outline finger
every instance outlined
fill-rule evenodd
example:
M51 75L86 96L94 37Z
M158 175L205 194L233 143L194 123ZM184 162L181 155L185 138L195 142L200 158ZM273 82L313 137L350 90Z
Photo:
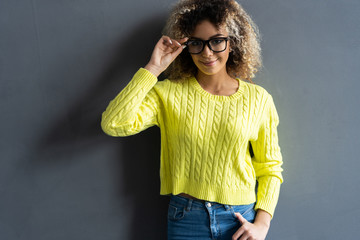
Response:
M244 231L244 229L243 228L239 228L232 237L232 240L237 240L243 235Z
M180 39L173 39L167 36L164 36L165 43L166 45L171 47L173 48L182 46L182 44L186 42L188 39L188 37L187 37Z
M162 41L161 43L166 46L169 47L173 48L177 45L175 45L173 40L169 37L168 36L164 36L162 37Z
M187 37L184 38L175 40L181 44L186 43L184 42L188 41L189 38Z
M172 46L177 47L181 47L181 43L178 41L174 39L170 39L172 43Z
M235 215L238 219L240 222L241 223L243 224L248 221L239 213L237 212L236 211Z
M244 232L239 239L240 240L245 240L252 239L250 236L250 234L246 232Z
M175 59L183 50L185 46L182 46L178 47L175 51L171 53L173 59Z
M244 225L240 228L239 228L237 232L233 235L233 239L242 240L248 240L253 239L252 236L251 232L248 226L244 226Z

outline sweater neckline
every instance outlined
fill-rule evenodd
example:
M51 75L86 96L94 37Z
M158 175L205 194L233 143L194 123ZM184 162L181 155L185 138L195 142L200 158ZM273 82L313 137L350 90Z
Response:
M238 99L242 94L242 89L243 85L241 80L238 78L234 78L239 82L239 86L236 92L233 94L229 96L221 95L215 95L210 93L203 89L197 80L193 75L189 80L190 84L194 87L197 92L198 92L203 96L209 99L211 99L217 101L230 101L236 99Z

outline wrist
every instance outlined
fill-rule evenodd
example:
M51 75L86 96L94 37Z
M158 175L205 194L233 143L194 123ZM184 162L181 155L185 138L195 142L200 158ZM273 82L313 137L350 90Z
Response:
M267 229L267 231L270 227L270 223L268 222L262 221L258 220L260 221L255 221L254 224L264 229Z
M258 209L257 212L256 217L254 223L255 224L259 226L261 226L268 229L270 228L271 216L269 213L261 209Z
M154 75L157 77L161 74L161 72L163 71L159 70L159 68L150 63L149 63L143 68L149 71Z

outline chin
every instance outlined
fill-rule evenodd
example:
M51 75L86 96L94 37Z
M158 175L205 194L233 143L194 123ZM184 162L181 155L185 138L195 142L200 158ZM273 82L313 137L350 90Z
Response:
M199 68L198 66L198 71L202 73L203 74L211 76L209 75L215 75L221 72L222 69L214 68Z
M210 76L215 75L220 72L218 71L205 71L199 70L202 74Z
M215 75L223 71L225 67L226 70L226 64L222 64L218 59L216 63L216 64L212 66L205 66L201 61L197 62L196 66L197 66L198 71L205 75L212 76L210 75Z

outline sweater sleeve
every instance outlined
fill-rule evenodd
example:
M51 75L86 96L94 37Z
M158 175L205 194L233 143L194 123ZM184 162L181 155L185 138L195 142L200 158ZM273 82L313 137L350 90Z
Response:
M109 104L102 116L101 127L105 133L111 136L126 136L133 135L154 125L159 125L158 121L159 101L158 97L153 88L157 81L157 78L150 72L145 69L141 68L136 73L128 84Z
M278 115L271 95L268 95L265 104L264 112L260 121L260 126L257 140L251 142L254 154L252 161L255 171L258 183L257 200L255 210L261 209L266 211L273 216L278 199L280 190L280 186L283 181L282 173L282 157L278 141L277 127L279 123Z

